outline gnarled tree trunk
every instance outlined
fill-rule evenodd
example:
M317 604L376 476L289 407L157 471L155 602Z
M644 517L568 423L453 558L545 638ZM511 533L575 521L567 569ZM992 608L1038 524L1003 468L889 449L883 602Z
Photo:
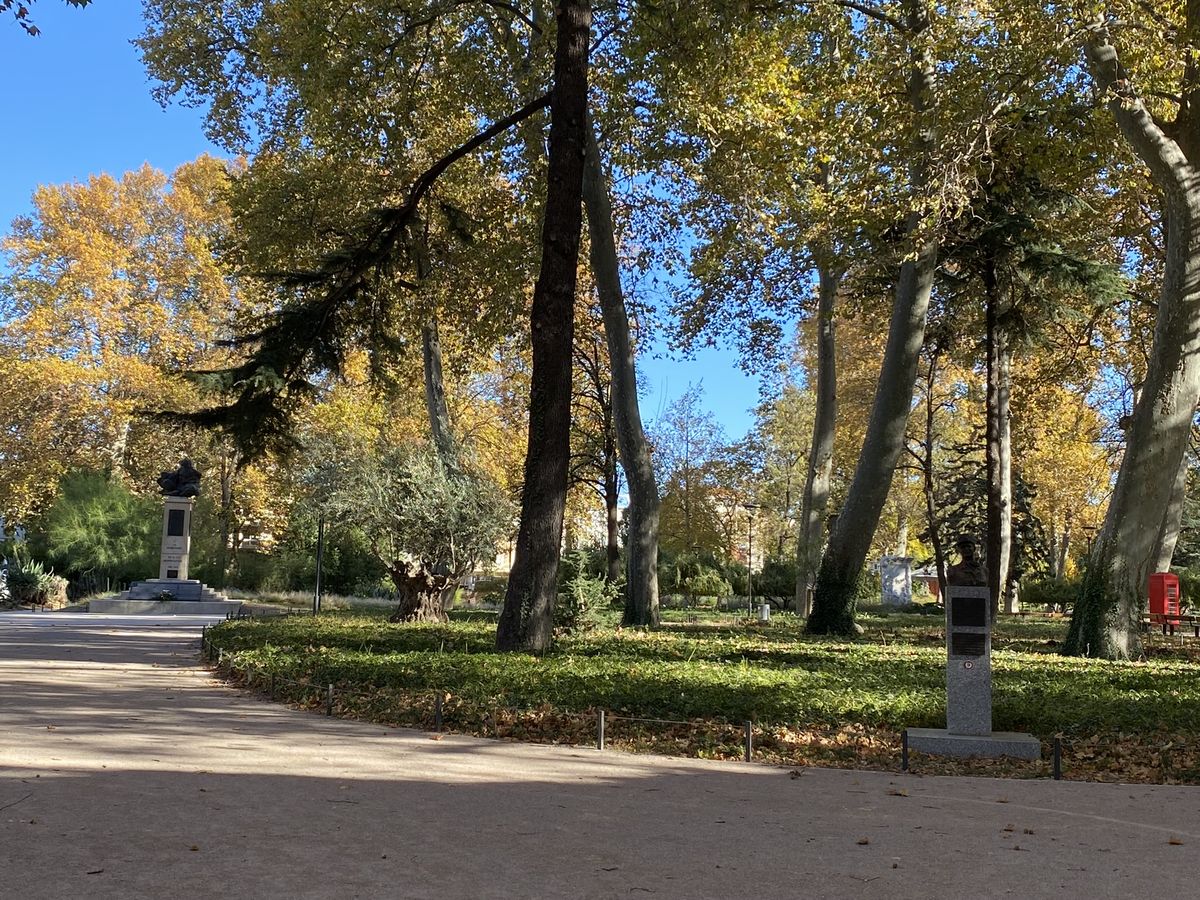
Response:
M574 307L582 219L581 198L586 141L588 59L591 13L587 0L562 0L557 9L557 30L541 267L532 302L531 317L532 367L528 442L516 553L497 630L497 649L542 652L551 645L569 465Z
M422 566L413 566L404 562L395 562L388 566L389 575L395 588L398 604L388 621L395 622L447 622L444 594L452 582L451 576L431 574Z
M590 261L600 301L611 367L612 401L618 447L630 497L628 516L626 602L622 624L637 626L657 624L659 620L658 557L659 497L650 451L641 420L637 394L636 363L620 276L608 184L593 126L589 124L587 133L586 165L583 189L589 225Z

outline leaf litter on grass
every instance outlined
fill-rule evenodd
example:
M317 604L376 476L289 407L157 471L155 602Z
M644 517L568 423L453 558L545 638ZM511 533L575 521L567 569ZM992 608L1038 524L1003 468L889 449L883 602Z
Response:
M785 620L765 628L729 623L670 624L653 631L605 629L562 640L544 657L495 653L493 625L484 621L397 626L363 614L226 622L209 633L238 667L277 675L279 698L307 707L324 709L323 685L335 683L337 713L391 725L434 726L434 691L443 691L443 725L446 730L512 740L595 745L598 710L609 712L607 744L617 749L670 753L719 759L742 758L745 720L754 720L754 758L794 766L898 768L902 728L944 723L944 666L940 631L931 632L928 616L894 616L859 640L813 639ZM1022 647L995 654L995 720L997 729L1032 731L1048 746L1056 733L1063 736L1063 771L1067 778L1200 784L1200 723L1194 713L1200 700L1200 655L1153 643L1147 661L1121 664L1058 657L1051 650L1062 622L1012 622L999 627L996 647ZM1047 777L1049 761L943 759L912 753L916 773ZM632 722L629 717L677 720L673 722ZM936 647L922 639L935 634ZM256 689L269 681L255 677Z

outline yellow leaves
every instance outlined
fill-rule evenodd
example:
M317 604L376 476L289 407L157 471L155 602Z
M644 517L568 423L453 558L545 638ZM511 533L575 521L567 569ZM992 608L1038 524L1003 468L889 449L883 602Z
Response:
M37 188L32 215L19 219L3 242L10 272L4 280L4 324L0 331L0 365L6 390L0 400L0 416L7 426L0 438L0 511L19 519L36 510L52 494L59 476L73 467L125 466L131 446L131 429L146 431L135 419L143 410L161 408L187 411L195 402L195 391L173 372L202 362L229 319L233 305L230 281L215 257L214 243L228 228L228 210L223 201L226 180L224 164L210 156L182 166L171 178L147 165L120 178L100 174L82 182ZM148 441L139 433L133 444L160 447L151 456L175 456L176 448L163 452L164 436Z

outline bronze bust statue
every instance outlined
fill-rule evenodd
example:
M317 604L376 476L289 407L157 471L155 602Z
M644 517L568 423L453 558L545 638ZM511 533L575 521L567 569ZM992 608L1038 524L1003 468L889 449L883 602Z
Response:
M190 460L185 458L176 470L162 472L157 480L161 492L164 496L187 497L198 497L201 477L201 473L193 466Z
M946 573L946 581L948 585L957 586L970 586L981 587L987 585L987 576L985 567L977 554L977 545L975 539L968 535L961 535L955 544L955 549L960 553L960 562L949 567Z

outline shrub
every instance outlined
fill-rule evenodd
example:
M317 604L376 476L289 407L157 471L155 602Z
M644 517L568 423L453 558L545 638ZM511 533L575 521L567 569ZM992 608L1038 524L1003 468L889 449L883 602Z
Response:
M575 550L564 555L559 566L559 591L555 609L555 628L559 631L569 633L592 630L603 622L603 611L611 607L620 595L619 585L610 584L592 571L590 556L587 550Z
M63 606L66 602L66 580L53 574L53 570L47 570L40 562L31 559L23 561L19 560L10 565L7 581L11 604L19 605L23 604L45 606L53 599Z
M51 573L48 576L42 605L55 609L60 609L68 605L69 601L68 591L69 583L66 578Z
M47 558L69 577L88 586L102 585L107 578L117 582L127 582L156 573L158 545L162 519L161 512L153 499L136 496L120 483L101 473L76 472L63 480L58 498L46 513L41 529Z
M864 568L858 580L855 601L855 607L866 605L877 605L881 603L882 595L882 585L879 573L868 568Z
M773 557L766 560L761 572L757 574L754 580L756 594L761 596L780 597L794 597L796 589L797 571L795 559Z
M705 568L695 574L684 579L683 587L689 593L700 596L724 597L732 594L733 589L729 582L717 570Z
M1034 579L1022 582L1020 598L1023 603L1033 606L1061 610L1065 610L1072 607L1080 592L1080 581L1075 579L1051 579Z
M1186 569L1172 569L1179 578L1181 598L1180 603L1181 610L1186 609L1190 611L1200 608L1200 570Z

